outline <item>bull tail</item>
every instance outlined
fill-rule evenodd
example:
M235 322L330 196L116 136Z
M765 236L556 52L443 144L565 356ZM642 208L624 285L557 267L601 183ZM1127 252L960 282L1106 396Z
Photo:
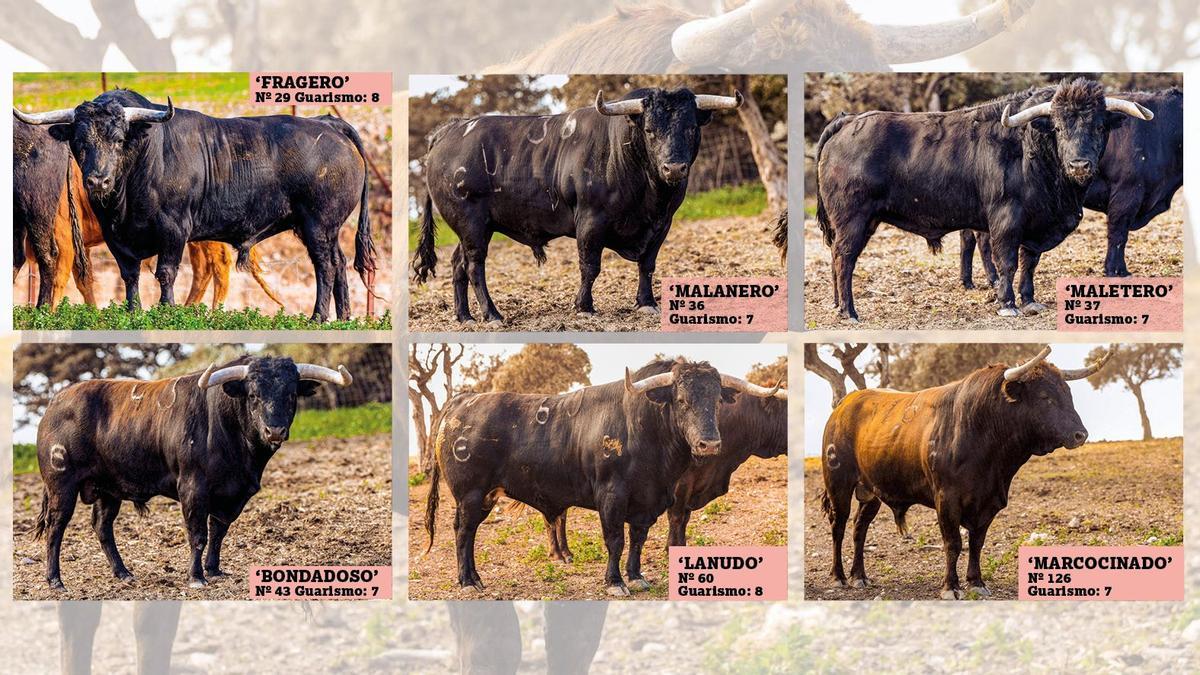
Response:
M74 251L74 259L73 263L75 275L80 282L86 282L91 276L90 262L82 233L82 227L76 205L72 179L72 160L68 157L67 168L66 189L72 240Z
M355 254L353 266L367 287L369 293L373 293L373 275L377 268L376 251L370 227L368 205L370 168L365 150L360 135L353 126L338 118L336 126L341 133L351 141L363 160L364 176L360 200L360 206L355 243Z
M420 226L419 240L412 266L415 281L419 284L423 284L431 277L436 275L436 268L437 258L435 240L435 233L436 225L433 213L433 206L431 194L427 191L423 214ZM537 254L535 249L535 259Z
M49 526L49 516L48 494L44 488L42 502L40 511L37 517L33 533L34 539L40 539L45 533Z
M543 246L537 245L532 247L532 249L535 260L539 266L543 265L546 261L547 257Z
M144 517L149 516L149 510L146 501L134 501L133 506L135 510L139 515Z
M834 234L821 194L820 183L820 173L819 166L824 144L854 117L843 111L824 127L820 135L816 148L814 164L814 169L817 185L817 220L824 239L827 246L833 246Z
M834 520L834 512L832 499L828 491L823 489L820 493L819 499L820 499L822 511L831 522Z
M264 275L261 265L261 257L257 250L251 249L248 256L249 260L250 273L260 287L268 297L282 308L286 308L285 304L279 297L276 292L270 285Z
M434 461L434 465L431 474L431 482L430 491L427 500L427 505L425 523L425 528L428 534L428 544L422 556L427 555L431 550L433 546L436 526L436 514L439 504L440 463L435 454Z

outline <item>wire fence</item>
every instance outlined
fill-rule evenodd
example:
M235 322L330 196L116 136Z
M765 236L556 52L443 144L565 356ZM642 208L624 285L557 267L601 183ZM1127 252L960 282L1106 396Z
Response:
M700 193L723 187L738 186L759 181L759 173L746 135L739 127L722 126L704 130L700 153L690 171L688 189L690 193Z

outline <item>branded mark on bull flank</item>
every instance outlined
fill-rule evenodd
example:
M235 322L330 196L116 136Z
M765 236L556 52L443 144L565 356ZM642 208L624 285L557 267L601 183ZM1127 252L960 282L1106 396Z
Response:
M576 129L576 121L573 113L570 113L566 119L560 132L560 138L564 140L571 136Z
M548 134L548 126L551 118L548 116L542 116L542 133L540 137L535 139L531 135L527 134L526 137L529 142L536 145L539 144L545 140Z
M623 447L620 439L604 435L601 445L604 457L605 458L610 458L614 452L618 456L622 455Z
M828 468L835 470L841 467L841 463L837 456L835 444L829 444L825 450L825 455L826 457L825 462Z
M64 445L60 444L53 444L50 450L50 465L53 470L60 472L64 472L67 468L66 463L66 449Z
M477 117L468 121L462 135L464 137L468 135L475 127L479 121Z

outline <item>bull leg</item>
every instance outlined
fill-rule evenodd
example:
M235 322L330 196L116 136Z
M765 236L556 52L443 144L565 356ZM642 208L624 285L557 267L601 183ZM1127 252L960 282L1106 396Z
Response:
M487 515L483 507L485 494L481 491L472 491L458 501L455 520L456 540L456 552L459 571L459 586L464 587L473 587L481 592L484 588L476 568L474 549L477 529Z
M1001 305L996 314L1006 317L1016 317L1020 314L1016 307L1016 300L1013 290L1014 277L1017 270L1020 245L1016 235L1016 227L1009 228L1005 227L992 227L991 232L995 234L993 245L993 259L997 269L998 276L995 285L997 302Z
M1107 216L1107 249L1103 275L1115 277L1130 276L1126 263L1125 250L1130 230L1139 228L1145 225L1149 218L1137 223L1137 214L1143 197L1140 193L1135 195L1114 195L1110 198Z
M86 277L80 277L80 270L76 270L72 264L72 274L76 287L80 292L85 303L91 306L96 306L95 289L95 278L94 273Z
M177 631L182 603L175 601L135 602L133 621L137 645L137 671L139 675L169 672L172 648Z
M180 490L180 498L190 550L189 588L198 589L207 586L202 564L202 558L208 542L207 533L208 511L204 486L188 486Z
M957 562L961 553L962 541L959 528L961 523L960 514L956 506L950 506L950 499L943 499L942 503L938 504L937 509L938 524L942 535L946 566L944 582L940 597L945 600L961 599L962 595L957 569Z
M189 242L186 247L192 275L189 291L185 300L185 305L192 305L200 303L207 288L212 278L212 270L203 243L195 242ZM218 304L214 300L214 307Z
M59 240L59 256L54 262L54 273L52 278L51 305L56 308L65 296L68 284L72 277L72 272L74 257L74 246L68 232L64 242Z
M464 259L466 264L468 278L473 289L485 323L497 326L503 322L503 317L498 311L490 295L486 282L486 258L488 251L490 236L489 231L478 241L470 242L462 241Z
M644 578L641 571L641 560L642 552L650 527L653 523L652 519L649 523L629 523L629 534L630 546L626 564L626 575L629 582L629 587L634 591L645 591L650 589L651 585Z
M979 596L990 596L990 592L982 579L980 564L980 559L987 533L991 523L991 518L987 518L984 522L969 529L969 554L967 572L967 580L968 592L972 592Z
M964 229L960 231L960 278L963 289L972 290L976 289L973 279L973 264L974 254L976 247L976 237L973 231Z
M455 247L451 259L451 266L454 291L454 300L457 320L461 323L473 323L475 320L470 311L468 293L469 284L466 263L461 244Z
M212 578L226 576L225 572L220 569L220 558L221 548L230 524L210 514L208 519L209 535L209 542L205 559L204 570L208 577Z
M55 273L55 264L54 260L44 260L38 259L37 263L38 273L38 297L36 307L42 307L53 306L53 285L52 281Z
M677 498L675 502L668 511L669 528L668 541L668 550L670 546L687 546L687 536L686 531L690 520L691 510L687 508L686 502L682 502Z
M1020 248L1020 257L1021 281L1020 285L1021 313L1028 315L1033 315L1045 312L1048 308L1043 304L1036 301L1034 294L1034 276L1041 254L1025 248Z
M659 313L653 290L653 277L656 267L656 261L659 250L665 238L666 227L662 237L651 243L647 249L638 260L639 274L639 283L637 295L637 307L639 311L655 315Z
M575 304L576 313L582 316L590 316L595 314L593 299L593 285L601 270L601 259L603 251L603 246L595 232L595 227L582 225L578 228L577 241L577 246L580 269L581 281ZM641 284L639 280L639 307L641 295ZM641 261L638 268L641 269Z
M827 486L825 496L828 516L831 524L831 531L833 546L833 563L830 577L836 585L842 587L846 586L846 578L842 558L842 549L846 524L849 519L850 511L851 489L832 490Z
M139 285L141 269L141 261L119 250L115 247L110 247L111 252L116 260L125 289L126 302L128 310L132 312L141 309Z
M567 542L566 510L552 518L544 515L550 542L550 558L566 563L571 563L574 559Z
M174 284L178 273L178 269L185 248L183 243L165 242L157 258L155 275L160 287L159 305L175 305Z
M990 235L980 232L975 234L980 254L980 261L986 275L989 287L994 287L998 276L993 257Z
M626 505L624 495L605 494L598 511L608 556L605 580L607 595L626 598L629 594L629 590L620 576L620 561L624 548L624 528Z
M328 234L323 234L319 224L309 219L304 219L299 226L303 241L314 269L315 280L315 297L314 308L311 318L314 322L323 323L328 319L329 314L328 310L334 276L332 247L336 245L336 231L331 241Z
M336 239L332 249L333 259L332 268L334 273L333 282L333 293L336 313L340 321L348 321L351 317L351 309L348 286L345 255Z
M44 497L44 523L48 534L46 546L46 577L49 587L56 590L64 589L60 571L60 559L62 540L75 508L77 497L77 487L73 485L55 484L52 492L48 483Z
M864 588L869 584L865 571L864 549L869 526L881 507L881 500L877 497L865 502L860 501L855 515L854 530L854 550L851 574L851 585L855 588Z
M855 266L860 255L870 237L871 231L870 223L864 218L857 218L838 230L832 247L833 270L836 288L836 297L839 303L839 317L854 323L858 323L858 316L854 306L852 285Z
M113 531L113 525L121 507L121 500L111 496L104 495L99 497L93 506L92 527L97 536L114 576L122 581L129 581L133 579L133 575L125 566L117 548Z
M60 670L65 675L87 675L91 673L92 657L94 637L101 617L102 602L59 602L58 607L58 618L60 633Z

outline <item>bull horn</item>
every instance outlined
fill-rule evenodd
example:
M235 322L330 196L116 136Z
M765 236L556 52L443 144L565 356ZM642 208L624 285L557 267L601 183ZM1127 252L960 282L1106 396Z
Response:
M1135 102L1115 97L1105 97L1106 110L1120 112L1132 117L1147 121L1154 119L1154 113L1147 108Z
M607 116L615 116L640 114L644 112L644 104L643 99L620 100L608 103L604 102L602 96L604 91L598 90L595 102L595 109L601 114Z
M1023 364L1006 369L1004 373L1004 379L1007 381L1014 381L1018 380L1026 373L1045 360L1047 356L1051 353L1051 348L1048 344L1039 354Z
M350 385L353 381L353 377L343 365L339 365L336 371L325 367L306 363L295 364L300 379L326 382L345 387Z
M128 107L124 108L124 112L125 118L128 123L141 122L160 123L165 122L171 119L175 112L171 98L168 96L168 109L164 111L153 109L134 107Z
M1092 365L1077 369L1066 370L1060 371L1064 380L1068 381L1084 379L1100 371L1108 362L1116 352L1115 346L1110 346L1106 353L1096 360Z
M245 365L231 366L213 372L215 367L215 363L209 366L200 377L198 381L198 388L205 389L232 381L242 380L246 378L249 372L249 366Z
M774 387L770 388L757 385L743 379L722 373L721 377L722 385L732 388L745 393L761 397L775 397L783 400L787 400L787 393L786 389L781 389L782 380L777 381Z
M722 63L728 60L730 53L754 34L757 29L767 26L769 22L797 3L793 0L750 0L741 6L719 15L689 21L676 28L671 37L672 50L676 59L685 64L700 65Z
M735 90L735 95L731 97L727 96L709 95L695 95L697 109L702 110L731 110L739 108L742 104L744 100L743 96L740 92Z
M21 121L31 125L39 125L68 124L74 121L75 112L74 108L68 108L39 113L24 113L14 107L13 111L16 118Z
M1031 9L1037 0L997 0L967 16L947 21L922 25L874 25L873 30L879 50L887 63L900 64L926 61L941 58L968 50L990 39L1008 28Z
M1020 111L1016 114L1010 116L1010 105L1006 105L1002 113L1001 123L1006 127L1014 128L1028 123L1036 118L1050 115L1052 106L1051 102L1045 102Z
M673 372L662 373L645 378L636 382L633 381L628 367L625 370L625 390L630 393L641 393L655 388L672 385L674 378Z

